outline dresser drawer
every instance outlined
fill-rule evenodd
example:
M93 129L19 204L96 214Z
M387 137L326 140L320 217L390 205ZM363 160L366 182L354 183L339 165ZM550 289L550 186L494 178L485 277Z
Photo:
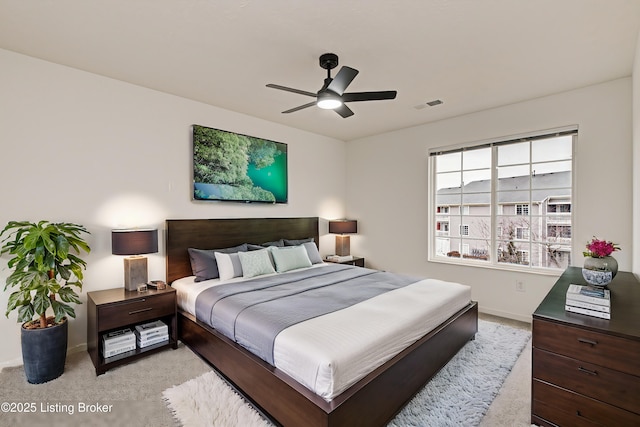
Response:
M140 297L98 307L99 331L103 331L127 325L141 322L175 314L176 306L175 293L168 293L166 294Z
M585 361L640 377L640 342L569 326L537 319L534 318L532 331L534 347Z
M637 427L640 423L640 415L601 402L546 383L534 378L532 385L533 394L532 409L532 414L560 426L580 427L586 426Z
M596 365L537 349L533 349L532 366L533 377L573 391L622 408L640 414L640 378Z

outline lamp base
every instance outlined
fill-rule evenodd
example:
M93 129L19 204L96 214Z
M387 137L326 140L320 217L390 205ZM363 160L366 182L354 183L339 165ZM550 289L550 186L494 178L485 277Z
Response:
M138 285L145 284L148 282L147 258L143 256L132 256L124 259L124 278L125 288L129 291L137 291Z
M346 256L350 255L350 236L346 235L336 235L335 249L336 255L341 256Z

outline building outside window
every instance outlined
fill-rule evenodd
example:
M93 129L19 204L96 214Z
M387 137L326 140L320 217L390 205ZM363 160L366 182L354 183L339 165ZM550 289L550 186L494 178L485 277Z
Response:
M544 269L565 269L571 262L572 190L573 149L578 134L574 128L549 133L481 143L447 149L430 151L431 202L430 229L437 233L430 233L430 260L497 266ZM447 232L445 236L440 215L446 212Z

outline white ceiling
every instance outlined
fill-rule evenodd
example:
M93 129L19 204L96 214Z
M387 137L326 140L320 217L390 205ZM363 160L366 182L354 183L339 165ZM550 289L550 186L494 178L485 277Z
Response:
M31 56L346 141L378 133L426 123L631 75L636 42L640 25L640 0L326 0L322 1L300 0L0 0L0 47ZM288 115L280 112L310 102L312 98L264 87L269 82L316 93L321 87L327 72L319 67L318 56L328 51L340 56L340 63L361 71L346 91L398 90L398 97L392 101L361 102L348 104L356 115L343 119L334 112L312 107ZM437 98L445 102L438 107L414 108Z

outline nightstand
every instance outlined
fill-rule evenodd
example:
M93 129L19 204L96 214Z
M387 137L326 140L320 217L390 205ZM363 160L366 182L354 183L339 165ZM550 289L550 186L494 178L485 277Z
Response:
M177 349L177 301L175 289L168 287L162 290L149 290L144 292L128 291L124 288L117 288L91 292L87 293L88 316L87 327L87 347L97 375L101 374L114 367L125 364L170 347ZM101 344L102 335L112 331L134 326L138 324L154 321L161 320L169 327L169 341L107 358L102 357Z
M366 258L353 256L352 259L343 261L333 261L325 258L324 262L329 262L341 264L352 265L360 267L364 267L365 265L365 259Z

